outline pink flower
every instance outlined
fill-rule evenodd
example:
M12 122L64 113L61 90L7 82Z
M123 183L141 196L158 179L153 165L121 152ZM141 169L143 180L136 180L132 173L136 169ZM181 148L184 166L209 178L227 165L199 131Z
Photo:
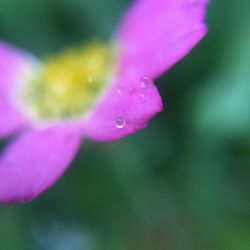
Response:
M113 39L115 45L112 49L98 45L91 45L88 49L68 52L45 62L41 62L30 54L0 41L0 137L5 137L15 133L16 137L12 140L3 152L0 159L0 201L5 203L30 201L52 185L63 173L69 166L81 143L82 138L87 137L99 141L109 141L121 138L146 127L149 122L156 114L162 110L162 102L158 91L151 79L155 79L185 56L205 36L207 29L204 22L208 0L137 0L132 5L124 17ZM116 51L116 57L109 56ZM85 62L82 69L81 61Z

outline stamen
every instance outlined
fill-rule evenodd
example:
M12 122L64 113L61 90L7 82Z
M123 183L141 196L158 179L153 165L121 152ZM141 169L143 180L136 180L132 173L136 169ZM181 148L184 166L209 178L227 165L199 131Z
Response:
M83 48L77 49L71 49L63 52L55 57L52 57L45 59L43 66L38 74L33 81L26 85L22 92L22 99L24 104L32 113L36 120L47 122L70 119L81 117L85 115L103 91L106 84L110 82L112 75L114 75L116 54L114 48L111 48L98 43L93 43Z

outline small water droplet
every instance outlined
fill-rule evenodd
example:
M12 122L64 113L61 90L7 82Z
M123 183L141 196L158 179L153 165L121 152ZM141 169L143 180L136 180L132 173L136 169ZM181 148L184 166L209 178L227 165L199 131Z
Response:
M141 88L146 88L152 85L153 83L151 79L146 76L143 76L142 78L141 76L140 83Z
M117 117L115 121L115 123L116 127L120 129L125 127L126 123L125 119L122 117Z

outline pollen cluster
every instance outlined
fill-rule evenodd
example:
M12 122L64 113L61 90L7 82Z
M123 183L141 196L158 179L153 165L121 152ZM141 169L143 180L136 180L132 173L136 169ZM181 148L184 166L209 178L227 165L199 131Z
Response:
M92 43L82 48L66 50L56 56L45 59L43 64L37 75L32 80L25 88L23 92L23 99L25 104L36 118L43 121L62 120L76 118L84 116L95 102L102 92L114 73L114 68L115 56L114 49L98 43Z

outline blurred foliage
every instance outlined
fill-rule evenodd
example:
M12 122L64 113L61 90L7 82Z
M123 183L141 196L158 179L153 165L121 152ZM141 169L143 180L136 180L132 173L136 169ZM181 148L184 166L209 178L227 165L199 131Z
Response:
M189 56L158 80L158 85L165 104L165 110L155 118L147 129L116 142L102 144L86 141L69 171L64 176L54 187L33 202L26 205L0 206L0 249L7 250L20 249L59 250L153 250L250 250L250 244L250 73L250 31L249 0L234 1L230 0L214 1L210 5L208 19L210 30L208 36L193 51ZM0 0L0 37L29 50L40 56L55 52L61 48L93 38L109 39L123 12L132 0L107 0L103 1L79 0Z

